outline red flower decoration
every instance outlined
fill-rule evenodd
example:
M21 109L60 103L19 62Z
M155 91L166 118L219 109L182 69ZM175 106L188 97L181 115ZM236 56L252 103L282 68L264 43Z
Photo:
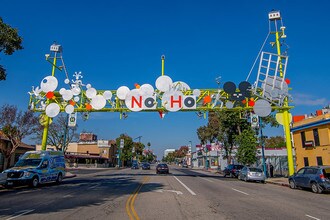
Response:
M49 92L48 91L46 95L47 99L52 99L54 96L54 92L50 91Z

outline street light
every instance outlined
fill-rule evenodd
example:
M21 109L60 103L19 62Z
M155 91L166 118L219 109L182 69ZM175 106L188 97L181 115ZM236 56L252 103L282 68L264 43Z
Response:
M189 141L188 150L188 151L190 154L190 166L193 167L192 162L193 161L192 158L193 160L192 155L192 141Z

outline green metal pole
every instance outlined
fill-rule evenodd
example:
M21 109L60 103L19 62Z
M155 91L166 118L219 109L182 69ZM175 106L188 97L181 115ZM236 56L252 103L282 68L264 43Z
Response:
M46 123L44 124L44 128L43 133L41 149L44 150L46 150L48 134L48 131L50 122L50 118L46 115L45 114L46 119ZM55 74L56 64L56 58L57 52L55 52L53 61L52 72L52 76L56 75Z

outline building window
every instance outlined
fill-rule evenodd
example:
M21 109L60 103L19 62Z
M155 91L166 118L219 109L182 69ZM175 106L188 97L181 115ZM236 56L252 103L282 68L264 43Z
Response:
M318 166L322 166L323 164L322 157L318 157L316 158L317 160L317 164Z
M320 142L319 137L318 129L313 129L313 133L315 146L320 146Z
M309 162L308 157L304 157L304 166L309 166Z
M306 138L304 130L302 133L301 131L301 133L302 147L305 148L306 146L305 147Z

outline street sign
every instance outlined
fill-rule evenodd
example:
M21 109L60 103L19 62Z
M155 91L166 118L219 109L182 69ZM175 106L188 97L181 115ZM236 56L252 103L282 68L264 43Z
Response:
M120 139L120 148L124 148L124 139Z
M259 126L259 120L258 115L254 114L251 114L251 127L254 128L258 128Z
M75 112L76 113L72 113L69 115L68 124L69 127L75 127L76 125L76 121L77 113Z

